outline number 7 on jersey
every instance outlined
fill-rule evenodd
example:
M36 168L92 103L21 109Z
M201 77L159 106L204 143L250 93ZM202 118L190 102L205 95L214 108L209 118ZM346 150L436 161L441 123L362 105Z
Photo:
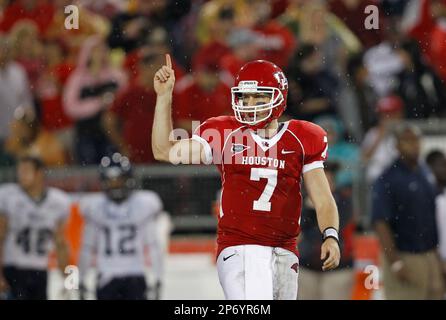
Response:
M268 179L267 183L263 192L258 200L253 201L253 210L261 211L265 211L267 212L271 211L271 203L270 201L277 184L277 170L261 168L252 168L251 171L250 180L255 181L260 181L261 178L265 178Z

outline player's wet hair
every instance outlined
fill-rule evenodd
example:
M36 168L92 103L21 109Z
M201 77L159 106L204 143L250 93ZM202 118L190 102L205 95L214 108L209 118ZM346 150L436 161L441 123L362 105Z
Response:
M18 164L23 163L31 163L34 167L36 171L41 171L45 169L45 165L43 161L40 157L32 155L25 155L27 156L23 156L18 159Z

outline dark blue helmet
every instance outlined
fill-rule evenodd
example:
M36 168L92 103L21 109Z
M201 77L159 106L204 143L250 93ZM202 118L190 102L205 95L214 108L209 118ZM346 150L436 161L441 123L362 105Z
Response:
M129 196L135 184L133 179L131 163L128 158L118 153L114 153L111 157L106 156L101 159L100 168L99 167L102 189L110 199L116 202L121 202Z

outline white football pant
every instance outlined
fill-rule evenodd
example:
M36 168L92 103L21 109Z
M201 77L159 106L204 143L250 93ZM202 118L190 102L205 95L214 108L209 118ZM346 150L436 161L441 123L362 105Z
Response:
M224 291L226 299L231 300L296 300L298 288L298 280L299 260L295 254L285 249L277 247L271 247L256 245L239 245L225 248L220 254L217 259L217 265L220 283Z

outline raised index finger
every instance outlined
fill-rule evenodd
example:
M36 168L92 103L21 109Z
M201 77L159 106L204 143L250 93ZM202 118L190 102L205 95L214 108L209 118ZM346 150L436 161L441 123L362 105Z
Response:
M166 54L166 64L168 68L172 68L172 65L171 58L169 54Z

